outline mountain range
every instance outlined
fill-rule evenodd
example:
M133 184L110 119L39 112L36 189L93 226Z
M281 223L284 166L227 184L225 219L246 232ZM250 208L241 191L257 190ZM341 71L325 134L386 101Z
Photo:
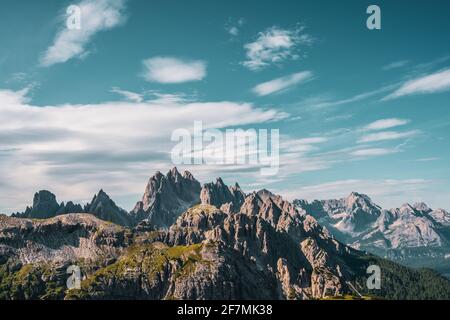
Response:
M165 175L159 172L150 178L141 201L129 212L118 207L104 191L100 190L87 205L83 206L70 202L58 204L54 195L48 191L41 191L35 194L32 207L11 216L0 215L0 299L318 299L331 298L450 299L450 281L434 271L426 269L412 269L365 251L363 239L379 239L369 231L383 221L385 230L397 230L394 222L404 211L385 211L373 204L367 196L356 194L342 200L309 202L298 200L292 203L265 189L247 194L236 184L228 186L219 178L214 182L202 185L187 171L181 175L175 167ZM430 211L421 205L420 218L429 217L440 229L431 228L440 238L430 233L423 240L437 247L446 245L445 231L449 215L443 210ZM382 285L379 290L371 290L366 286L367 268L370 264L381 267ZM83 278L79 289L66 289L67 267L73 264L81 268ZM399 231L385 233L390 244L412 244L411 240L404 240Z
M304 210L316 218L321 225L325 227L339 240L357 249L364 250L413 267L430 267L450 276L450 214L443 209L432 209L422 202L411 205L406 203L399 207L387 210L377 205L366 195L353 192L348 197L340 199L307 201L297 200L293 201L297 208Z

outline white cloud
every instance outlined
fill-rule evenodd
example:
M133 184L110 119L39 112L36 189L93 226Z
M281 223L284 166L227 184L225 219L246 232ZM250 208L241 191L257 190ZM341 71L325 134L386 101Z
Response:
M111 89L111 92L116 93L122 96L126 99L130 101L139 103L143 101L143 94L141 94L125 90L120 89L120 88L115 87Z
M370 124L365 127L365 130L380 130L387 129L408 124L411 120L394 118L390 118L388 119L381 119L374 122Z
M241 64L253 71L260 70L272 64L280 63L289 59L299 59L301 56L298 49L298 45L311 45L314 41L312 37L309 34L303 33L304 29L303 27L299 27L292 30L282 29L275 26L259 33L257 39L253 42L248 43L244 46L246 53L247 60Z
M93 37L97 32L108 30L121 24L125 20L124 16L125 0L83 0L77 4L81 10L81 29L68 29L66 25L66 21L68 17L65 13L62 18L63 26L56 36L52 45L45 52L40 61L41 65L45 67L60 63L63 63L75 57L82 58L88 54L86 47Z
M401 61L396 61L384 66L382 69L385 71L389 71L389 70L401 68L407 65L411 61L407 60L399 60Z
M170 151L175 144L169 140L174 129L185 128L191 131L195 120L203 121L205 128L222 128L234 126L254 125L288 116L273 109L265 110L248 103L220 102L185 102L175 99L166 99L162 104L160 99L142 102L113 101L96 104L78 105L35 106L31 104L27 96L27 90L16 92L8 90L0 90L0 177L0 211L6 210L4 206L22 211L36 190L47 189L56 192L59 200L64 201L70 200L79 201L89 198L103 186L113 196L134 195L132 200L137 200L145 185L145 180L157 170L165 170L171 166ZM215 176L218 172L217 168L203 168L203 166L194 166L196 171L208 170Z
M416 129L412 131L403 132L389 131L379 132L366 135L362 137L358 140L358 143L362 143L373 142L382 141L393 140L412 137L413 136L419 133Z
M186 60L170 57L153 57L143 61L144 68L143 75L146 80L151 82L168 83L178 83L202 80L206 75L206 62L199 60Z
M310 71L303 71L286 76L282 77L266 82L260 84L254 87L253 90L254 93L260 96L264 96L281 91L300 83L303 83L312 79L314 74Z
M366 157L379 156L386 155L398 152L399 151L395 149L377 148L371 148L367 149L362 149L351 152L351 155L358 157Z
M405 96L416 94L427 94L446 91L450 90L450 69L446 69L441 71L428 75L417 78L406 82L398 89L394 92L382 99L384 100L389 100Z

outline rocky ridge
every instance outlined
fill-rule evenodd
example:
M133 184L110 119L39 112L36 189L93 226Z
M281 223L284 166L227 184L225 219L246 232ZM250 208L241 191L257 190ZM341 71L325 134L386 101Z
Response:
M201 185L193 176L190 172L186 171L181 175L176 168L174 168L165 175L158 171L155 175L150 178L146 187L142 200L137 203L131 213L135 222L139 222L143 220L147 220L154 225L167 228L173 223L180 214L188 208L200 202L200 195Z
M442 209L433 210L422 202L411 205L406 203L399 207L387 210L373 203L369 196L353 193L346 198L334 200L326 200L309 202L302 200L294 200L296 207L304 210L309 214L317 218L320 224L326 227L337 239L358 249L364 250L413 266L424 266L435 267L445 273L450 272L446 256L450 251L450 214Z

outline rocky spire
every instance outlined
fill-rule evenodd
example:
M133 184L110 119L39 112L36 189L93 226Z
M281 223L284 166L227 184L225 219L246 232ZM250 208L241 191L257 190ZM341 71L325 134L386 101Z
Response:
M85 206L85 212L92 214L98 218L103 220L110 221L119 225L128 226L132 224L132 220L130 214L123 209L117 206L113 200L101 189L93 198L91 202Z
M62 203L58 204L56 197L52 192L46 190L42 190L34 194L33 202L32 206L26 208L25 212L13 214L13 216L18 217L38 219L44 219L54 217L58 215L72 213L83 213L83 208L78 204L74 204L71 200L66 204Z
M212 205L218 208L224 205L226 205L228 209L226 210L231 210L233 212L237 212L243 203L245 198L245 194L237 183L231 187L226 186L221 177L217 178L215 183L206 183L202 188L200 195L201 203L204 204Z
M135 207L131 212L134 222L137 223L145 219L149 220L153 225L166 228L170 226L183 211L200 201L200 184L193 176L190 172L186 171L181 175L175 166L165 175L158 171L150 178L147 184L142 200L137 203Z

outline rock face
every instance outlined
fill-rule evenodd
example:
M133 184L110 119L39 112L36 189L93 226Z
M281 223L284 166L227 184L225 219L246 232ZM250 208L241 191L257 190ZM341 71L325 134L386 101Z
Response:
M450 213L443 209L437 209L432 211L428 213L435 221L443 225L444 226L450 227Z
M349 197L337 200L314 201L310 203L303 200L295 200L293 204L317 218L320 224L324 226L341 241L350 245L355 248L362 249L413 266L425 266L435 268L444 273L450 273L450 268L445 257L446 252L450 252L450 230L449 225L450 215L443 209L433 210L424 203L404 204L398 208L385 210L372 202L368 196L352 193Z
M132 217L128 212L123 209L118 207L102 189L93 198L91 202L86 205L83 212L92 214L98 218L106 221L110 221L119 225L125 226L129 226L133 224Z
M238 212L245 199L245 194L237 183L231 187L226 186L221 178L218 178L215 183L207 183L202 187L200 195L200 199L202 204L209 204L214 206L218 208L224 206L224 210L231 212Z
M108 223L87 214L66 214L43 220L35 220L11 217L0 215L0 248L1 256L15 257L23 264L46 262L64 263L73 262L83 259L95 260L103 256L116 257L123 247L127 246L126 230L116 225Z
M169 230L165 242L171 245L191 245L197 243L212 244L231 249L239 254L239 259L248 263L255 275L261 274L266 278L265 282L272 285L259 288L259 292L272 299L298 299L321 298L325 296L334 296L352 292L345 281L355 280L352 275L355 271L349 264L352 258L356 258L359 254L354 250L344 246L329 236L311 216L304 216L297 212L289 213L277 205L269 198L265 201L261 200L257 194L251 194L246 199L240 213L226 213L210 205L199 205L185 212ZM233 298L242 298L234 294Z
M60 205L56 200L56 196L52 193L46 190L42 190L34 194L32 207L27 207L25 211L26 212L13 214L13 216L25 218L44 219L56 216L57 215L71 213L80 213L84 211L81 206L70 201L65 205L63 201Z
M149 220L153 225L165 228L169 227L183 211L195 204L200 203L200 184L193 176L190 172L186 171L181 175L176 168L174 168L165 175L158 171L155 175L150 178L141 201L139 201L131 212L134 220L137 223L145 219Z
M312 214L317 218L328 228L334 229L336 233L342 233L341 237L343 236L357 234L367 229L381 214L381 208L372 202L368 196L353 192L346 198L335 200L316 200L311 203L301 200L295 200L294 204L298 207L303 209L307 212Z
M68 204L64 204L64 202L61 203L57 212L56 211L56 215L59 215L73 213L83 213L84 211L81 205L79 204L75 204L71 201L70 201L66 203Z

